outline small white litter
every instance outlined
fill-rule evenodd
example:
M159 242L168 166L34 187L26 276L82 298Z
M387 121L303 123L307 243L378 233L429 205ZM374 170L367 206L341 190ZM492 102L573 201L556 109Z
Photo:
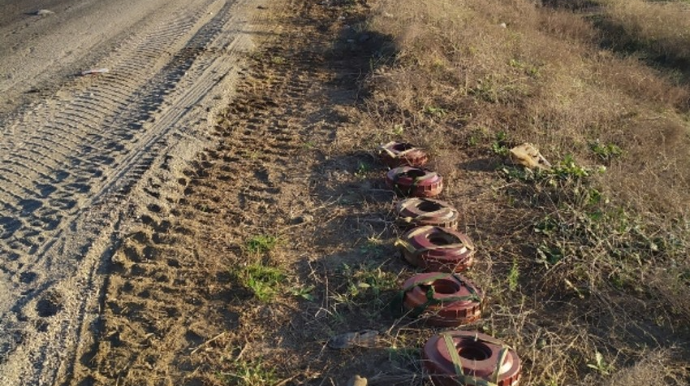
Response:
M54 12L47 9L41 9L35 12L36 17L37 16L46 16L54 14Z
M106 73L110 72L108 68L98 68L96 69L92 69L86 70L82 72L81 73L82 76L98 74Z

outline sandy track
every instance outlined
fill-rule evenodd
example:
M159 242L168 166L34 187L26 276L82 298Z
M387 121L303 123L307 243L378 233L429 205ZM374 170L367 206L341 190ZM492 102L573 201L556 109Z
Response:
M53 384L72 369L76 353L97 320L99 291L107 274L107 262L127 220L178 185L179 172L198 150L204 147L214 110L229 98L238 66L238 55L250 46L251 25L246 14L257 5L249 0L230 2L220 0L77 2L54 2L56 15L17 24L2 18L0 28L3 39L0 68L8 74L0 82L6 112L0 115L0 385ZM21 53L11 45L23 35L29 44L53 53L50 60ZM108 67L109 74L79 78L67 75L88 66ZM110 27L103 32L85 33L105 21ZM21 92L38 88L43 94L28 97ZM44 21L44 36L37 32Z

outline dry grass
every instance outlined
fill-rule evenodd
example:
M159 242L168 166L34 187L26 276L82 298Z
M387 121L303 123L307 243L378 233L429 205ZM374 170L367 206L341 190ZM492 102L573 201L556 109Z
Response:
M584 385L624 379L631 385L649 384L638 375L653 368L661 384L680 385L687 381L688 327L680 321L690 317L684 293L689 286L690 264L687 253L690 242L690 132L688 118L690 91L671 72L655 69L600 47L602 32L588 20L567 10L544 7L527 0L502 1L380 0L367 27L371 30L392 37L394 57L381 56L366 84L370 94L358 131L342 133L339 143L343 149L367 146L397 136L426 145L437 156L434 167L451 181L444 197L467 211L467 227L484 252L485 264L474 274L494 298L484 328L516 345L525 359L526 385L560 385L578 378ZM557 167L553 172L532 174L500 165L499 149L526 141L535 143ZM672 35L667 22L657 22L657 26L635 29L660 41ZM676 6L630 2L667 11ZM519 289L510 292L507 280L515 280L517 268ZM684 55L677 39L665 51L677 46L676 55ZM627 13L639 13L648 8L624 7ZM610 3L611 18L621 4Z
M606 15L614 25L619 27L621 32L617 40L621 43L630 45L634 48L643 48L670 61L681 61L686 64L690 57L690 3L683 1L669 1L659 2L639 0L603 0L599 1L606 6Z
M667 371L668 367L673 365L668 361L672 355L671 353L662 351L649 352L645 358L633 366L622 369L612 376L612 386L620 386L641 384L676 385L684 384L684 380Z
M596 32L580 18L562 13L542 11L524 0L501 6L491 2L484 4L431 1L423 5L400 3L390 10L395 18L380 17L374 21L375 28L395 36L400 50L397 63L406 64L383 77L375 77L374 82L380 101L398 110L416 116L430 107L438 107L447 111L444 121L451 122L466 135L506 131L514 142L535 141L549 154L571 154L582 164L599 162L590 147L593 141L617 144L626 154L611 166L604 185L611 187L611 191L645 207L654 202L653 212L685 212L690 193L687 121L688 90L678 86L658 72L640 65L634 59L620 59L581 41L592 39ZM629 177L632 172L639 178L632 181ZM507 30L498 26L507 22ZM639 184L640 179L652 183Z

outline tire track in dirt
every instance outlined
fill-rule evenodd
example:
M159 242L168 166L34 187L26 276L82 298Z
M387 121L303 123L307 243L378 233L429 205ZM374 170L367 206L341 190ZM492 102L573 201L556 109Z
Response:
M112 72L103 76L77 79L76 84L30 110L18 120L10 124L1 144L0 175L0 253L8 257L0 261L0 270L10 281L13 302L0 310L1 329L6 332L0 342L0 369L7 384L33 384L43 381L52 382L60 371L68 370L70 359L90 321L86 314L97 296L98 281L97 272L116 237L112 235L121 225L119 218L137 206L129 194L146 173L160 173L151 170L159 160L167 161L175 156L169 153L203 134L203 129L188 130L189 126L199 123L206 113L195 107L237 64L231 57L248 46L248 40L237 28L243 14L235 11L245 4L208 0L176 13L175 19L134 37L104 63Z
M112 165L125 148L116 144L126 141L135 141L135 134L138 127L131 127L132 116L141 113L151 115L156 110L156 104L142 103L142 95L148 95L152 90L174 86L180 63L169 63L173 71L161 69L157 77L147 84L148 75L142 70L149 59L139 53L151 51L159 55L166 52L166 47L185 34L199 16L198 11L196 15L187 15L142 39L141 43L132 45L134 49L120 55L113 63L114 70L118 70L118 75L100 77L85 90L66 100L58 101L53 108L47 104L31 113L27 119L15 125L20 127L13 130L15 138L26 132L28 137L4 149L5 157L1 160L4 171L11 171L16 178L8 179L4 191L12 197L0 195L0 201L15 211L9 214L22 219L26 229L18 227L6 227L0 239L16 238L27 240L26 233L43 230L31 225L42 220L43 205L48 210L64 210L76 206L76 202L68 197L93 189L100 192L98 181L92 180L103 175L103 170ZM49 168L37 169L35 159L52 160L48 155L58 153ZM21 186L27 180L53 191L45 198L40 189ZM45 129L35 133L31 129L45 124ZM21 254L23 248L15 248L10 244L9 249ZM28 195L28 200L16 202L17 198ZM112 82L119 78L127 79L126 83ZM20 191L9 191L13 186L20 187ZM92 91L103 92L109 96L98 95ZM39 173L50 178L37 179ZM66 200L67 207L59 204L62 199ZM13 168L4 167L7 163L13 163ZM17 157L26 162L16 162ZM95 106L106 108L99 111ZM92 114L86 114L87 108ZM68 141L60 140L67 137Z
M195 385L220 383L204 351L197 352L207 340L223 332L241 335L243 331L237 305L245 295L232 281L227 272L228 265L240 264L244 240L253 235L274 233L280 228L291 227L288 222L307 211L311 181L308 165L314 161L307 143L317 138L320 143L334 135L334 127L324 120L320 99L310 101L308 96L326 80L316 55L295 52L293 48L275 47L254 57L238 88L239 93L225 113L215 135L216 147L201 154L194 168L186 170L178 182L183 189L179 197L168 205L162 200L153 200L113 256L113 272L106 286L102 310L102 328L96 344L86 349L79 361L72 384L165 385Z

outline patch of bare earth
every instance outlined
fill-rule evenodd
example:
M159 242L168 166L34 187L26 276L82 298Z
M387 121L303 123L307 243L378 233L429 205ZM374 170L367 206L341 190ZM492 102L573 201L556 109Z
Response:
M368 190L377 183L355 175L361 165L372 161L365 151L346 155L334 153L340 127L353 124L347 116L358 96L357 80L369 70L369 57L380 46L381 38L356 31L346 26L363 10L362 6L323 6L301 1L285 5L271 5L266 22L282 26L248 62L235 99L217 123L216 147L205 152L178 182L184 190L183 198L166 206L151 204L147 213L140 216L113 256L103 301L97 343L83 353L70 382L77 385L164 385L295 384L341 376L345 372L378 367L389 361L386 349L377 350L375 363L365 356L354 360L350 352L341 354L325 351L324 343L333 332L388 324L382 320L362 318L357 310L331 304L331 294L348 290L345 275L356 275L359 263L383 264L392 257L366 239L383 231L387 222L368 213L369 200L392 201L391 193L381 191L375 198ZM255 265L273 267L284 273L270 301L261 301L243 276ZM264 249L260 240L276 240Z

